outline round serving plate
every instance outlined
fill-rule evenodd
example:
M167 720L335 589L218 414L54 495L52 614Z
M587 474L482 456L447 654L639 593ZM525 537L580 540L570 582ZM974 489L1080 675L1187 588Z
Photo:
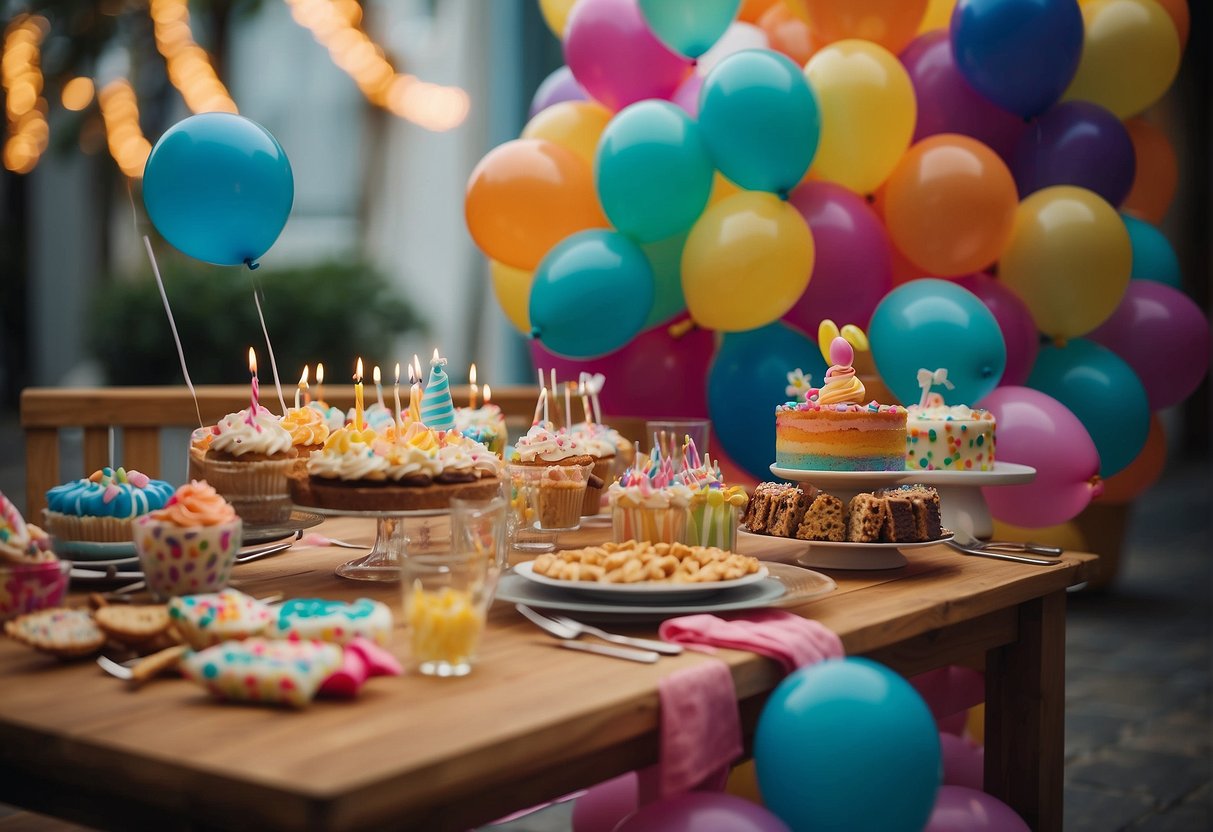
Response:
M325 519L324 515L313 509L293 508L289 518L279 523L263 524L243 524L242 541L244 545L268 543L297 535L304 530L318 525Z
M620 599L625 603L655 603L704 598L732 591L764 580L769 574L765 567L754 573L732 580L697 583L672 583L649 581L630 583L607 583L592 581L575 581L554 579L534 572L533 561L519 564L513 568L513 572L527 580L569 594L597 600L610 600Z
M811 568L856 570L876 570L898 568L908 564L904 552L933 546L952 539L951 532L936 540L908 543L878 543L811 541L752 533L741 527L738 531L738 551L763 560L790 563Z
M450 516L450 507L429 509L386 511L359 511L296 505L297 510L313 512L323 517L349 517L375 519L377 526L376 540L368 554L341 564L333 570L337 576L353 580L379 582L398 582L400 578L400 554L410 548L425 549L434 544L434 531L444 531L449 545L449 523L436 524L425 522L429 519Z

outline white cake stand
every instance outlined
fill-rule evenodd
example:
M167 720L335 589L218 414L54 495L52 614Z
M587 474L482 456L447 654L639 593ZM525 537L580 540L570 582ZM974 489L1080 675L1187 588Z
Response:
M940 494L942 523L945 528L969 531L978 538L987 539L993 535L993 521L981 489L985 487L1029 484L1035 479L1036 468L997 460L992 471L911 470L901 471L818 471L787 468L774 464L769 467L774 476L790 481L811 484L847 502L858 493L884 487L915 483L935 487ZM905 561L895 550L884 551L867 547L853 550L848 555L848 569L884 569L904 565ZM836 557L818 565L822 568L840 568ZM813 560L812 548L806 558ZM801 558L801 564L809 565L805 558Z

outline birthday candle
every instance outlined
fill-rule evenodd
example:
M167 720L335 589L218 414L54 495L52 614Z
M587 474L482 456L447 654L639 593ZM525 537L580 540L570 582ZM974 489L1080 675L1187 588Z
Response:
M455 429L455 414L450 392L449 378L443 369L447 362L435 348L431 363L430 372L422 402L422 420L427 427L436 430L446 431Z
M249 367L251 378L251 405L247 420L248 424L252 425L256 425L255 418L258 408L259 402L259 383L257 375L257 364L256 355L254 350L251 346L248 353Z
M571 429L572 426L571 393L572 382L566 382L564 386L565 400L565 423L566 429Z
M379 366L375 365L373 368L373 380L375 384L378 404L381 408L385 407L383 399L383 395L381 381L381 375Z
M551 396L554 397L558 396L557 387L557 377L555 368L550 368L550 384ZM558 408L559 404L557 399L556 407ZM545 421L548 421L546 415L545 416Z
M483 404L486 406L491 403L491 389L489 385L485 383L483 390Z
M413 364L409 367L411 387L410 385L410 394L409 415L411 423L420 423L421 419L420 411L421 389L419 381L420 375L420 369L415 355Z
M323 392L324 374L324 366L322 362L318 362L317 366L316 375L317 390L316 399L319 403L324 404Z
M537 400L532 426L540 424L540 419L546 397L546 387L541 387L541 392Z
M477 372L475 363L472 362L469 373L469 409L473 409L476 407L477 387Z
M584 383L584 375L580 380L578 385L580 398L582 403L585 416L585 421L588 427L593 425L593 420L591 412L591 408Z
M305 394L308 389L309 365L304 366L295 394L294 408L299 409L301 406L301 394ZM304 404L308 403L305 400Z
M363 384L362 382L363 370L362 358L358 357L356 365L356 370L354 376L355 407L354 430L362 430L363 420Z

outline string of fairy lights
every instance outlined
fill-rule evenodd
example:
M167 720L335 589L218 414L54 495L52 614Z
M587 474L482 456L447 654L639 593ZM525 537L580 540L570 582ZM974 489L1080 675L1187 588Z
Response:
M296 22L309 30L339 68L347 73L370 103L419 126L437 132L453 129L467 119L471 101L464 89L430 83L396 69L362 27L363 9L359 0L285 0ZM28 173L36 166L49 141L48 105L43 93L40 46L50 30L50 22L43 16L24 14L13 19L4 32L1 82L5 93L7 134L3 149L3 166L14 173ZM152 22L157 50L164 59L168 78L191 112L238 112L238 107L218 75L206 51L195 41L191 27L188 0L148 0L148 14ZM59 95L65 110L83 111L97 98L109 152L124 175L139 178L152 146L140 127L138 100L133 86L125 77L108 82L98 92L91 77L74 77L65 83Z

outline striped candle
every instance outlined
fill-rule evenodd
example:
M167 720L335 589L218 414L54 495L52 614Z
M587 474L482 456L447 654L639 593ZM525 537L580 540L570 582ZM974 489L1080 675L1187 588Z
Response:
M435 430L453 430L455 426L455 411L449 385L449 378L442 367L448 362L439 356L436 348L431 363L431 370L421 402L421 421L428 427Z

